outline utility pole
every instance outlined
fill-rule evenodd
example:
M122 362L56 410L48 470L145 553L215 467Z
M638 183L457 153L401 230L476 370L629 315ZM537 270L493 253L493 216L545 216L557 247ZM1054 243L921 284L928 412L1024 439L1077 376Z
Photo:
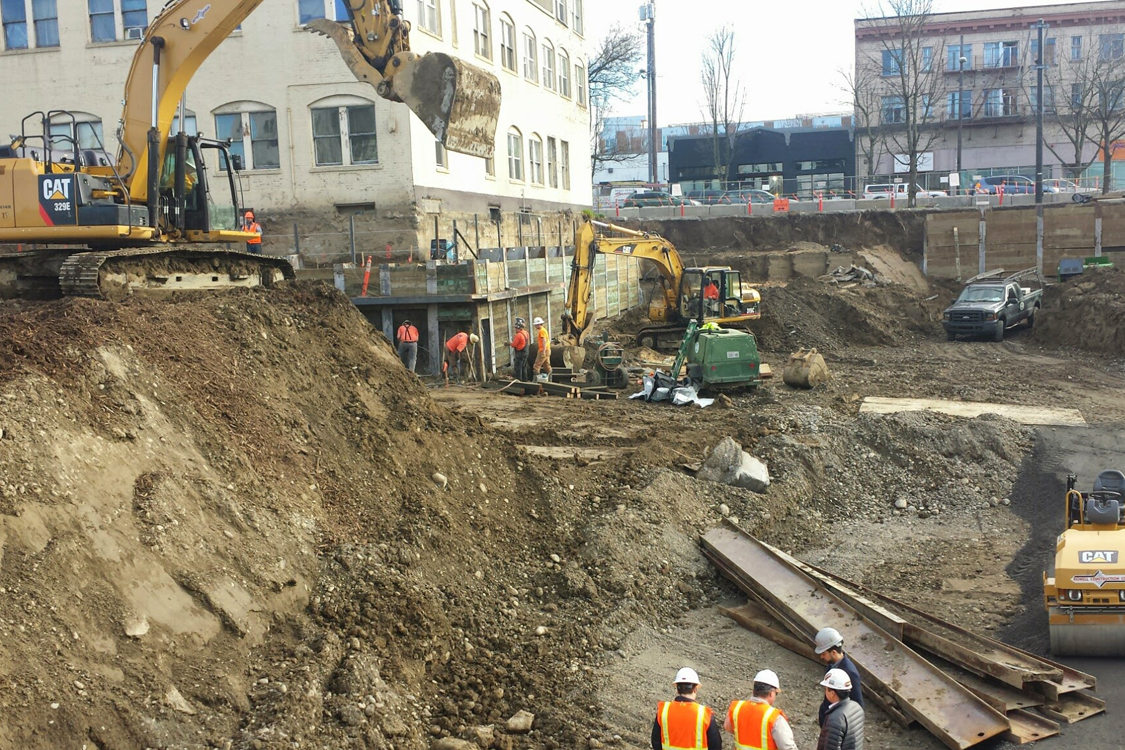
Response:
M647 66L646 71L648 102L649 158L649 182L656 184L659 180L657 163L658 141L658 130L656 124L656 84L654 19L655 11L655 2L651 0L640 8L640 18L647 26Z
M1037 75L1036 92L1036 175L1035 188L1036 218L1036 263L1039 274L1043 273L1043 237L1044 231L1043 186L1043 123L1044 115L1043 82L1044 66L1043 62L1044 50L1044 33L1048 25L1040 18L1035 25L1038 33L1036 68Z
M963 80L964 67L967 59L964 55L964 37L962 33L959 40L958 53L958 74L957 115L958 124L957 137L957 154L956 167L958 175L958 188L957 192L959 195L961 191L962 153L962 136L964 112L963 103L963 95L964 91Z

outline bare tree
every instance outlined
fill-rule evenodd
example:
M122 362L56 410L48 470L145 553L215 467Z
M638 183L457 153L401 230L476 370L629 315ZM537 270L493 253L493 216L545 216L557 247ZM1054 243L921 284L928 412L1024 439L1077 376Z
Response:
M1075 81L1076 90L1081 90L1088 103L1087 115L1088 125L1087 135L1100 146L1103 163L1102 193L1107 193L1111 189L1114 142L1125 136L1125 38L1119 33L1099 35L1097 50L1091 49L1087 52L1088 64L1083 70L1084 75Z
M857 69L876 81L874 85L880 96L880 120L887 145L897 161L906 161L909 175L909 206L915 206L919 156L929 150L941 132L935 126L939 95L944 91L940 64L945 56L943 43L927 32L934 0L887 0L878 6L879 17L870 19L871 26L879 31L880 47L878 56L868 54L865 59L857 59Z
M1096 157L1096 151L1090 151L1087 147L1097 141L1091 136L1093 112L1096 108L1096 88L1085 84L1095 77L1094 70L1096 63L1092 55L1067 56L1053 65L1045 59L1044 82L1044 120L1066 139L1066 146L1051 143L1049 139L1044 139L1044 145L1062 164L1072 179L1079 179ZM1036 105L1035 84L1027 85L1028 101L1034 114ZM1092 51L1084 38L1083 46ZM1035 70L1029 67L1029 73Z
M588 63L587 73L593 132L593 164L595 171L600 163L622 161L635 154L619 152L614 145L604 143L600 136L606 113L612 101L628 94L640 76L638 67L644 55L644 42L640 33L634 30L628 30L616 24L608 30L597 46Z
M870 178L874 176L876 166L881 155L885 151L884 136L880 121L881 97L878 91L878 75L869 68L863 68L851 73L842 70L843 89L853 110L853 128L859 155L866 165L864 176Z
M716 179L728 180L730 161L733 157L735 136L742 117L746 98L743 86L735 71L736 50L734 29L728 25L713 31L703 55L701 71L701 82L705 99L705 113L711 125L713 160Z

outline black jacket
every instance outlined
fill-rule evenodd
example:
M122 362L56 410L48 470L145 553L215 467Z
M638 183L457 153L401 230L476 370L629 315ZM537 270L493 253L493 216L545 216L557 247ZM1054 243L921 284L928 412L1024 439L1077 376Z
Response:
M830 666L826 668L826 672L831 669L836 668L841 669L847 673L851 679L852 687L849 697L854 701L862 708L864 705L861 686L861 680L859 672L852 661L846 655L841 658L839 663ZM823 726L825 714L829 705L828 701L823 699L818 712L818 725Z
M864 710L855 701L845 697L827 711L817 745L817 750L864 750Z
M711 721L706 731L706 737L708 750L721 750L722 746L722 737L720 728L716 718L716 712L712 709L712 714ZM662 750L662 732L658 716L653 725L651 737L651 747L655 750ZM676 696L674 700L680 702L692 700L682 696Z

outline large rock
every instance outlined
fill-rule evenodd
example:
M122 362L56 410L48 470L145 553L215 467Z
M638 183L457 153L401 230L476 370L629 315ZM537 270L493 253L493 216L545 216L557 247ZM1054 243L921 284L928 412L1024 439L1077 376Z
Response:
M768 469L765 463L743 451L741 445L728 435L711 452L697 473L698 478L744 488L759 493L764 492L770 484Z
M512 734L525 734L531 731L535 716L531 713L525 710L520 710L506 721L506 730Z
M478 750L478 746L474 743L461 739L449 737L445 737L435 742L432 746L432 750Z

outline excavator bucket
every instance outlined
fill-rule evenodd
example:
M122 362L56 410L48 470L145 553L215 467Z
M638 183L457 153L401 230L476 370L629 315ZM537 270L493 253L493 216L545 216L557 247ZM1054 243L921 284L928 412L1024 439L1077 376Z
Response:
M393 74L387 76L395 97L405 103L448 150L484 158L492 158L500 106L500 83L495 75L442 53L430 52L420 56L409 53L399 53L389 63Z

